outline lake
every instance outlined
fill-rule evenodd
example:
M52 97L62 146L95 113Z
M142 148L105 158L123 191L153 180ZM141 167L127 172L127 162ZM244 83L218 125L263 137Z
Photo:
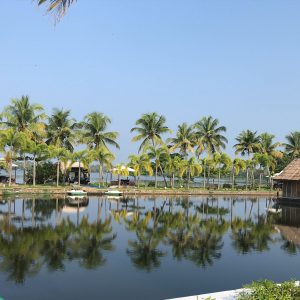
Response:
M19 198L2 198L0 204L0 296L8 299L164 299L218 291L238 288L251 281L266 278L278 281L300 278L299 258L300 258L299 208L283 206L281 214L266 214L266 207L273 205L273 200L268 198L216 197L162 197L116 198L99 197L77 198Z

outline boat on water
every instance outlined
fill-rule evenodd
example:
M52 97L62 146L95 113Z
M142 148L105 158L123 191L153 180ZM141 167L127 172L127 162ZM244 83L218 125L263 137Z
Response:
M117 190L109 190L104 193L104 194L108 196L114 196L115 197L123 195L121 194L123 193Z
M75 189L68 191L67 194L73 196L83 196L87 195L87 192L86 192L82 190L76 190Z
M267 208L267 212L271 213L278 214L282 212L282 209L280 208Z

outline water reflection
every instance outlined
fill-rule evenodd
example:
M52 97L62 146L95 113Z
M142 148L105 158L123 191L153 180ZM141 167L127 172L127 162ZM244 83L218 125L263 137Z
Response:
M163 198L117 198L113 199L101 198L74 197L60 198L51 199L3 199L0 203L0 271L6 274L8 279L17 283L23 283L28 278L35 276L44 268L51 272L68 271L68 265L73 263L86 270L93 270L105 266L109 261L110 253L117 249L119 255L125 254L128 260L135 268L149 273L160 268L164 259L169 257L178 262L191 262L199 268L210 268L222 259L225 243L231 245L233 251L244 256L254 252L259 253L270 251L273 245L279 244L281 249L286 253L295 255L300 249L300 235L299 223L300 208L282 207L282 214L268 214L266 208L272 203L272 199L238 198L223 197L213 198L191 198L187 197ZM129 235L124 246L124 239L117 239L117 232L120 237ZM117 253L113 258L117 259Z

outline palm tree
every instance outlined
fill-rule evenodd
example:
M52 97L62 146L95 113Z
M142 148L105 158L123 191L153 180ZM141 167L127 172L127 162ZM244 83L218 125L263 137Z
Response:
M238 143L234 145L235 150L236 148L235 154L239 154L240 152L243 157L246 153L249 157L250 155L251 154L256 153L261 151L261 141L260 136L258 136L256 130L255 132L249 131L251 130L247 130L241 132L236 139Z
M161 147L157 148L153 146L148 146L150 147L146 148L147 154L150 159L154 159L155 167L155 188L157 188L157 181L158 169L159 169L164 179L165 185L165 187L167 187L167 183L165 177L162 167L161 162L163 160L167 160L169 156L168 149L166 146Z
M221 173L222 169L225 172L230 168L231 164L231 159L228 155L224 153L220 153L216 152L215 154L214 152L213 159L214 161L218 170L218 189L220 189L220 185Z
M48 119L48 123L46 126L47 137L46 142L48 145L52 145L56 147L63 148L67 149L68 151L73 152L74 150L75 136L75 130L78 125L75 120L70 118L70 110L64 110L54 109L52 115Z
M284 144L285 148L285 151L289 154L294 158L296 158L300 156L300 132L298 131L293 131L295 132L291 132L290 134L286 136L287 141L288 142Z
M5 107L2 115L2 119L6 120L1 122L4 125L9 128L14 128L16 131L25 133L31 138L33 139L34 133L37 129L38 126L42 127L43 123L41 121L45 118L45 114L43 112L43 106L36 104L31 104L28 96L23 96L19 99L12 99L11 104Z
M187 157L189 152L194 152L194 147L196 143L196 138L195 133L192 126L188 126L188 123L184 123L180 125L179 124L176 136L177 137L169 139L168 141L172 143L174 145L169 149L172 151L176 150L174 149L179 149L181 154L185 157Z
M129 171L127 167L123 164L119 164L114 167L116 168L114 168L112 173L116 175L118 175L118 186L120 189L121 182L120 177L123 176L129 176Z
M64 16L67 10L70 6L72 4L76 2L78 0L37 0L37 2L39 6L42 5L46 3L47 5L47 12L55 12L58 19L59 19Z
M98 149L104 147L109 151L108 145L113 146L120 150L120 147L116 141L118 137L118 132L111 132L107 131L107 127L111 122L110 118L101 113L97 112L93 112L85 116L84 120L81 125L83 129L82 138L82 142L86 143L90 149Z
M137 135L131 140L135 142L143 140L139 148L139 152L147 146L151 145L155 147L157 144L161 144L163 143L162 139L162 135L171 131L166 125L166 119L165 117L154 112L155 113L151 113L143 114L135 123L136 127L133 127L130 132L137 132Z
M53 146L50 146L49 149L49 151L52 157L57 159L57 169L56 182L57 188L59 185L59 181L60 167L61 161L65 158L70 159L71 157L71 153L67 150L64 148L57 147Z
M224 126L219 126L219 120L214 118L211 116L207 117L204 117L199 121L195 123L194 127L196 131L196 135L199 140L200 138L203 145L208 154L210 154L221 151L221 149L225 149L226 145L228 141L224 135L222 134L226 132L226 127Z
M175 186L175 175L178 175L179 170L180 171L182 164L182 158L178 155L172 156L170 155L165 165L165 168L169 175L171 179L171 187L174 188Z
M195 157L191 157L188 161L184 160L184 162L183 166L181 170L181 176L179 177L182 177L183 173L187 172L187 176L188 178L187 183L187 187L189 190L191 176L194 177L194 175L200 175L202 171L202 168L200 164L196 161Z
M44 130L45 126L43 122L46 116L43 112L43 106L36 104L31 104L28 96L23 96L19 99L12 99L10 105L6 106L2 114L1 113L2 124L7 128L13 128L17 132L22 132L27 135L28 140L32 140L36 142L42 142L44 135ZM22 151L23 161L23 176L24 184L26 181L26 156L24 151Z
M129 158L131 167L135 170L135 176L137 176L137 181L138 187L139 189L139 183L141 174L145 171L146 172L151 176L153 175L153 171L151 165L150 159L149 159L148 155L144 154L140 154L142 155L130 155Z
M278 150L278 146L279 147L283 144L279 142L275 142L274 144L273 140L275 137L275 135L267 133L264 133L260 135L261 153L267 154L275 159L278 158L282 158L283 154L282 152Z
M36 142L32 141L29 143L28 144L28 152L33 155L33 186L37 185L36 184L36 167L37 159L39 160L43 160L49 157L50 155L49 151L49 147L45 143L37 144Z
M246 170L246 165L245 161L239 158L235 158L232 163L232 189L234 188L235 182L235 176L237 176L240 172L240 170Z
M99 188L102 182L103 184L103 168L105 167L111 169L112 167L112 162L115 158L114 155L105 148L99 148L92 151L93 158L99 163Z
M0 151L5 153L6 159L8 163L9 177L9 186L11 186L12 178L12 164L16 154L19 151L26 148L27 139L27 135L23 132L19 132L15 133L15 131L11 128L9 129L0 131Z
M81 183L81 166L85 167L84 166L84 161L90 163L92 160L93 159L89 152L86 150L79 150L81 151L74 152L72 156L73 156L73 159L79 163L78 172L78 184L80 187Z

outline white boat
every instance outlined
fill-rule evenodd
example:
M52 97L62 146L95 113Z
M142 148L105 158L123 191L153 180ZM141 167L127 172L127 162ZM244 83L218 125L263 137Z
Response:
M108 196L121 196L122 194L123 193L117 190L109 190L104 193L104 194Z
M278 208L280 209L272 208L267 208L267 211L270 213L278 214L282 212L282 209Z
M74 189L67 192L68 195L79 196L83 196L87 195L87 192L86 192L82 190L76 190Z

